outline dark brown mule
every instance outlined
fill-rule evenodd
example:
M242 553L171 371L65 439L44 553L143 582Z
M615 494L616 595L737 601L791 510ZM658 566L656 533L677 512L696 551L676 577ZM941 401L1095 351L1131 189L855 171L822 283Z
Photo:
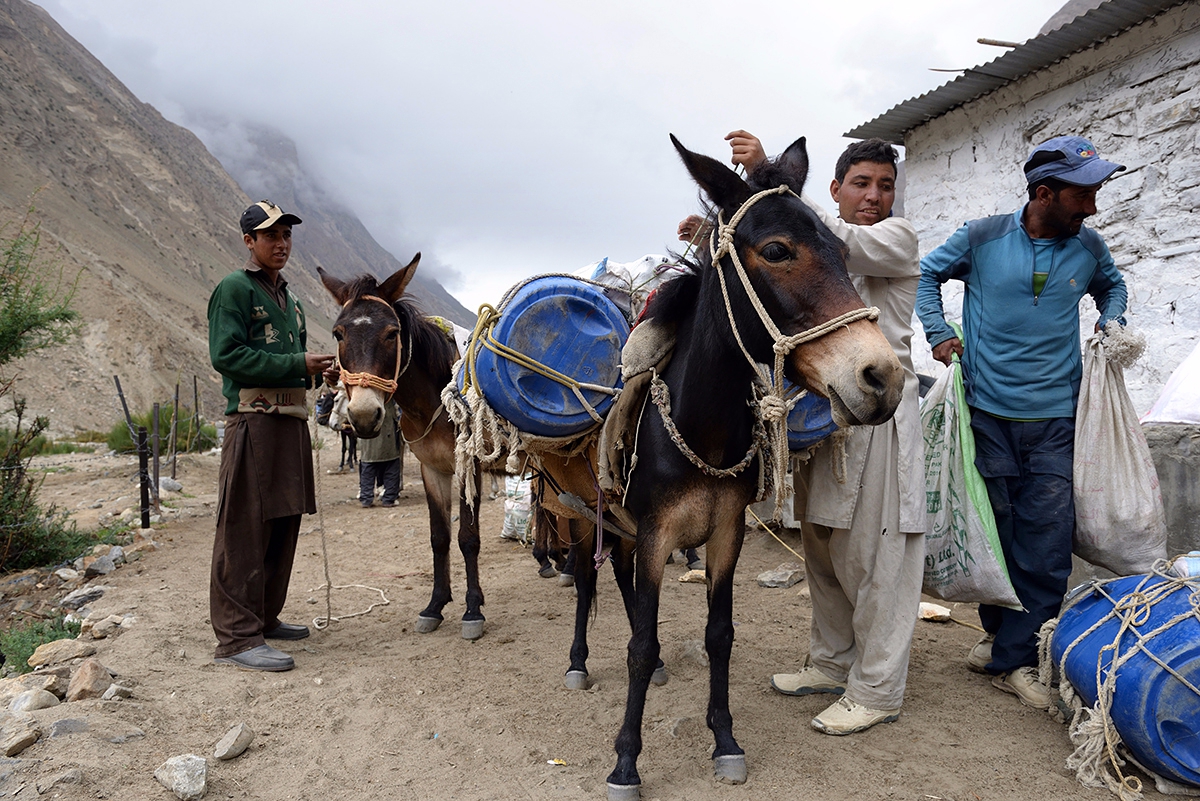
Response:
M455 430L441 404L441 390L450 383L457 350L440 328L427 320L404 293L417 268L419 253L411 263L381 283L369 275L345 282L319 271L324 285L342 307L333 329L349 398L348 416L357 435L367 438L379 435L385 399L392 396L401 410L401 431L421 465L430 516L430 535L434 558L434 586L429 605L418 615L417 632L435 631L443 620L442 610L451 599L449 559ZM583 520L571 520L577 591L575 631L565 683L571 689L588 687L586 624L595 594L594 530ZM458 541L465 560L468 589L461 630L466 639L476 639L483 634L482 594L478 569L480 539L477 510L468 505L460 491ZM594 478L595 452L593 448L569 459L547 454L542 459L542 471L559 493L566 490L594 509L597 496ZM632 547L614 544L612 535L606 535L627 614L632 621ZM666 672L656 663L655 684L666 682ZM473 473L479 498L480 472L477 466Z
M443 330L426 318L403 294L414 275L420 258L418 253L410 263L380 284L371 275L344 282L318 269L323 284L343 309L332 328L349 399L348 416L358 438L373 438L381 433L384 401L392 396L401 411L401 433L420 463L430 518L430 538L434 560L434 585L429 605L418 615L417 632L432 632L443 622L442 609L452 599L449 564L453 493L455 429L441 404L440 393L450 380L458 350ZM479 527L474 511L460 500L458 543L464 558L467 581L466 610L462 619L462 637L475 640L483 634L483 597L478 573Z
M725 253L716 265L702 257L695 274L678 278L661 287L644 315L676 328L676 350L660 377L668 390L675 433L669 432L655 403L645 404L637 446L637 467L630 479L624 505L638 518L634 632L628 647L629 686L624 721L616 740L617 765L607 779L610 799L638 799L640 782L636 763L642 748L641 729L647 688L659 657L658 610L665 562L674 549L706 545L709 614L704 640L711 667L707 723L715 736L714 767L718 780L740 784L746 777L744 752L734 739L728 698L730 657L734 633L732 618L733 575L743 542L745 508L757 493L759 464L754 459L737 475L711 473L739 465L751 450L757 428L751 408L753 371L742 345L756 362L774 364L773 338L737 274L735 262ZM684 163L724 221L738 220L731 244L765 313L783 335L797 335L864 306L848 278L839 241L792 192L761 192L785 184L798 194L808 173L804 139L798 140L774 163L754 172L750 185L717 161L688 151L671 137ZM839 425L878 424L891 417L899 401L903 379L899 362L875 322L861 318L793 348L785 357L784 372L791 381L830 399ZM684 447L709 466L705 471L684 454ZM718 271L723 271L728 301L723 294Z

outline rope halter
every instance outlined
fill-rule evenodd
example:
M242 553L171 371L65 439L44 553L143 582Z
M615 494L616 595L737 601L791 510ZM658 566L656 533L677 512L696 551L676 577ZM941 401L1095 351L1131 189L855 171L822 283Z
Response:
M877 307L855 309L809 329L789 336L782 333L770 316L754 289L738 255L734 242L737 227L753 205L768 196L788 194L801 200L786 184L754 194L742 204L727 224L723 218L723 212L718 212L717 226L710 235L710 255L719 279L729 321L739 347L756 375L755 390L758 395L758 415L767 424L773 459L773 475L777 513L787 493L785 482L788 453L786 421L795 399L789 405L783 386L784 358L799 345L815 340L838 329L864 319L875 321L880 315ZM728 255L741 284L773 343L774 367L773 372L752 357L742 339L732 307L721 258Z
M401 364L402 353L399 349L396 355L396 363L393 379L387 379L369 372L350 372L342 369L340 375L341 381L348 391L351 386L377 389L389 396L395 393L398 388L398 379L408 368L411 362L412 352L412 332L409 331L407 347L403 348L404 364ZM393 315L398 329L402 327L398 316L392 304L382 298L372 295L364 295L357 299L376 301L385 305ZM343 305L343 309L349 306L355 299L351 299Z

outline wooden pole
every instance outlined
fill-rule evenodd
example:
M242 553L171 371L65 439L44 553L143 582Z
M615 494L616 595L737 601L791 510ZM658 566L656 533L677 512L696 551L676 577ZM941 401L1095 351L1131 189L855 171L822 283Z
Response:
M179 399L179 386L178 381L175 387L173 416L172 419L170 436L171 442L171 478L176 480L177 464L178 439Z
M134 438L136 434L128 407L118 376L113 376L117 391L124 413L127 424L131 437Z
M145 530L150 528L150 508L148 480L148 457L147 432L145 426L139 426L137 430L137 443L139 460L141 528Z
M201 429L201 418L198 394L198 389L197 378L194 374L193 379L194 409L195 416L192 436L197 439L200 435ZM189 451L190 449L190 441L189 443Z
M152 453L153 457L153 481L151 491L156 512L159 510L159 483L160 435L159 426L160 404L155 402L152 409L153 419L152 425L153 429Z

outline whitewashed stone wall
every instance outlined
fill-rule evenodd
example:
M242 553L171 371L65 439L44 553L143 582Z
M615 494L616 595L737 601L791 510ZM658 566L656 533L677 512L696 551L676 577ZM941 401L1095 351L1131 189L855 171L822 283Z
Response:
M940 244L965 220L1013 211L1027 200L1022 165L1034 145L1056 135L1077 134L1090 138L1105 158L1128 166L1100 191L1097 202L1099 213L1087 222L1104 237L1129 287L1128 324L1147 337L1148 347L1141 361L1126 373L1126 384L1140 415L1151 407L1174 368L1193 350L1200 331L1200 3L1189 2L931 121L910 132L906 139L906 214L919 231L922 256ZM942 368L931 360L919 325L915 324L918 369L935 375ZM944 291L948 314L961 313L961 283L949 282ZM1081 334L1088 336L1097 318L1089 297L1081 306Z

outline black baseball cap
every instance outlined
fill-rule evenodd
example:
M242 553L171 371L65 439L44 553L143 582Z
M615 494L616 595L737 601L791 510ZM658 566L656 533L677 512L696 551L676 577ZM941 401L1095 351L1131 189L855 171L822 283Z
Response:
M248 234L253 231L266 229L276 224L298 225L303 221L294 214L286 213L270 200L262 200L248 207L241 216L240 223L243 233Z

